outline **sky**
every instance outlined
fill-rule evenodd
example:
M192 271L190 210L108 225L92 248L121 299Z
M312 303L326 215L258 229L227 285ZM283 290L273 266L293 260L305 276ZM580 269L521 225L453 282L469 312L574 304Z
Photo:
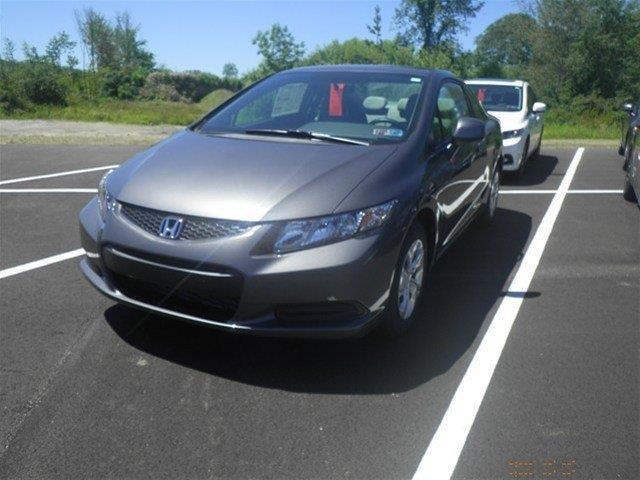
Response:
M0 0L0 36L9 38L14 42L18 54L25 40L42 51L48 40L59 31L64 30L80 43L73 12L89 5L112 19L116 13L126 10L131 14L135 23L140 25L141 37L147 41L148 48L155 54L157 63L175 70L199 70L220 74L225 63L234 62L242 73L254 68L261 60L251 41L257 31L268 29L272 23L278 22L288 27L298 41L304 41L308 52L335 39L344 40L354 37L370 38L365 25L371 22L375 5L380 4L385 38L393 37L392 18L399 1L341 0L309 0L287 1L283 0L153 1L62 1ZM491 23L505 14L519 10L519 0L485 0L485 5L476 17L469 21L468 31L458 38L465 49L473 48L475 38ZM82 51L78 45L77 56L82 67Z

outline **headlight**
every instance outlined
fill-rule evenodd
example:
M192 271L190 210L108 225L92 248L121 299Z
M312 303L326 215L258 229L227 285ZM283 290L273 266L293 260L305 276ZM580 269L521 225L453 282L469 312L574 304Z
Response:
M381 226L387 220L396 201L394 200L383 204L353 212L306 220L291 221L286 224L280 233L274 245L274 252L283 253L313 247L346 239L360 233L372 230Z
M526 129L520 129L516 130L506 131L502 133L503 139L507 139L519 137L523 135L525 130Z
M116 205L116 201L114 197L109 193L108 188L108 177L112 174L114 170L109 170L101 179L98 185L98 195L100 214L103 219L105 218L107 213L114 211Z

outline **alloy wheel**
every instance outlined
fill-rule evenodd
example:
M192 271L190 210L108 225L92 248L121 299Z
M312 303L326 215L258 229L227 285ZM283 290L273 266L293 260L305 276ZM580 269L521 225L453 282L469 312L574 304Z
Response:
M411 245L407 251L402 263L398 288L398 314L404 321L410 318L415 308L422 287L424 270L425 254L423 242L417 238Z

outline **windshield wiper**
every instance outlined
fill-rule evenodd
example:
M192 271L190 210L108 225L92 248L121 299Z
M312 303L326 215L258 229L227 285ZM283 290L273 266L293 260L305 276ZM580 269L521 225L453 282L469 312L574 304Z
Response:
M326 134L303 130L270 129L247 129L244 133L251 135L268 135L285 136L294 138L315 139L340 143L369 146L370 142L363 141Z

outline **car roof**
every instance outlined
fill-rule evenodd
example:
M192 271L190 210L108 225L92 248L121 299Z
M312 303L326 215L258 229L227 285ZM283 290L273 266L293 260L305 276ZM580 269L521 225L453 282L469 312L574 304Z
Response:
M339 64L337 65L321 65L300 67L285 71L280 73L295 72L338 72L355 73L359 72L372 73L381 73L400 74L413 75L423 77L437 77L446 78L444 77L457 78L452 73L444 70L430 69L422 69L414 67L393 65L350 64Z
M486 78L479 78L475 79L471 79L465 80L465 83L470 84L498 85L503 85L523 87L526 82L522 80L497 79Z

